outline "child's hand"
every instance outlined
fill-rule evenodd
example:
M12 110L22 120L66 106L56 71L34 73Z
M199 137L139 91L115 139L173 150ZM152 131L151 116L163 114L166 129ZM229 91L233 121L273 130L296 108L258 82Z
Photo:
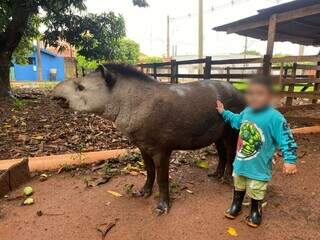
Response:
M284 163L283 169L283 173L287 175L292 175L296 173L297 173L297 168L296 164L294 164Z
M223 103L219 100L216 101L217 107L216 108L219 113L222 114L224 111L224 107Z

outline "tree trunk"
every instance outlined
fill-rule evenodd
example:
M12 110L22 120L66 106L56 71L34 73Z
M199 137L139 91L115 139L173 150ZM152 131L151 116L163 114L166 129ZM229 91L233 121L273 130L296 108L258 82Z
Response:
M37 13L38 5L31 3L37 1L14 0L16 1L9 1L12 5L13 16L11 20L6 27L5 30L0 33L0 97L5 97L12 96L12 93L10 85L10 78L9 80L10 72L10 63L12 55L14 51L17 47L23 36L27 27L28 21L31 15Z
M0 55L0 97L5 97L12 96L12 93L10 85L10 58L6 56Z

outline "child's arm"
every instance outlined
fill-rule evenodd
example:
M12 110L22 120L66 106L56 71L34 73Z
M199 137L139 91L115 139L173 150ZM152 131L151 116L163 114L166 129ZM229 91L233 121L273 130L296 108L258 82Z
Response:
M297 157L296 153L297 145L293 137L291 130L290 130L284 117L281 117L274 122L273 127L273 136L282 153L282 155L284 162L283 172L287 174L295 174L297 171L296 163L297 161Z
M236 129L240 129L243 112L239 113L241 114L236 114L228 110L225 110L224 107L223 103L219 100L217 100L217 108L216 106L217 111L221 114L225 122L226 122L230 123L231 127Z

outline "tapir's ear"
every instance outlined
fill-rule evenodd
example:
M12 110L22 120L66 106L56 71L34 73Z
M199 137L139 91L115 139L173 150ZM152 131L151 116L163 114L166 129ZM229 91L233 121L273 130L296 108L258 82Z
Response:
M110 71L103 65L99 65L98 69L101 73L106 82L106 83L110 90L113 87L116 81L116 77L115 74Z

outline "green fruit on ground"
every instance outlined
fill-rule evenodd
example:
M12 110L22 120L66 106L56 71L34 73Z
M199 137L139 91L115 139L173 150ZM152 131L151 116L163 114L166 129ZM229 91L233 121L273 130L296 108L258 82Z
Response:
M23 191L24 195L29 196L33 194L33 190L32 187L28 186L24 188Z
M33 198L28 198L24 200L23 204L26 205L30 205L34 204L34 202Z

